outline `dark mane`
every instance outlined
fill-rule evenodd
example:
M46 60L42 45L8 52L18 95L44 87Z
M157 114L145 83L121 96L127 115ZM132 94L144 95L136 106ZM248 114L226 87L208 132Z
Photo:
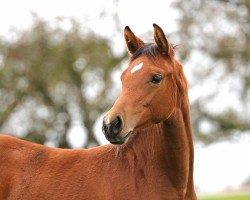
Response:
M156 58L160 53L160 52L157 46L155 45L157 44L151 43L147 43L145 44L133 54L130 60L131 61L132 61L143 55L145 55L151 58Z
M135 52L130 59L131 62L139 57L143 55L145 55L153 59L157 57L160 53L159 49L155 43L145 43L142 47ZM176 47L176 46L171 44L173 49L177 48Z

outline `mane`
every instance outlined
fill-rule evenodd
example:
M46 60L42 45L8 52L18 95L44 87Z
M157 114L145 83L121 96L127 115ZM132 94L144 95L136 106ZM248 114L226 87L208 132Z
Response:
M154 59L160 54L160 50L159 49L155 43L146 43L140 48L131 56L130 61L131 62L141 56L144 55L148 56L150 58ZM172 47L175 51L176 45L171 44Z
M132 61L143 55L145 55L151 58L155 59L160 53L160 52L157 46L155 45L157 44L151 43L147 43L145 44L134 53L131 58L130 61Z

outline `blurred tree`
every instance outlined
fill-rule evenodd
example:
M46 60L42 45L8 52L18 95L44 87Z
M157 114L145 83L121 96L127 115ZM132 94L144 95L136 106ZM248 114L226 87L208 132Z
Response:
M175 41L180 44L178 51L179 56L186 67L185 70L190 70L190 93L191 98L193 127L195 136L197 140L209 143L223 139L236 138L233 136L239 136L239 133L246 133L250 134L250 1L246 0L199 0L185 1L177 0L174 4L179 13L179 30L174 35L176 36Z
M34 16L34 24L30 29L19 32L17 38L11 41L0 39L0 128L2 132L16 134L14 135L34 142L68 148L70 145L67 139L67 134L72 126L77 125L82 127L86 132L86 143L83 147L94 146L99 144L93 133L93 126L99 116L109 107L113 100L112 91L113 83L110 77L111 73L116 66L126 57L126 54L120 55L114 55L109 40L97 36L85 27L81 26L78 22L72 19L58 19L51 23L42 20ZM61 26L66 24L66 28L61 28L65 26Z
M59 19L51 23L35 18L34 25L29 29L17 34L17 39L10 41L0 38L0 131L7 133L11 133L23 138L40 143L45 143L68 148L67 134L73 125L81 126L86 131L87 139L86 146L99 144L93 133L93 126L98 116L106 110L112 103L117 92L113 92L115 85L109 75L114 73L114 69L126 56L126 52L119 56L113 53L110 40L98 36L74 20L66 19ZM183 63L189 77L192 112L193 128L196 140L208 143L227 138L232 138L238 133L250 133L250 4L248 0L198 0L186 1L176 0L174 5L179 13L179 29L176 33L171 35L171 41L180 44L177 53ZM119 16L113 12L116 29L120 30Z

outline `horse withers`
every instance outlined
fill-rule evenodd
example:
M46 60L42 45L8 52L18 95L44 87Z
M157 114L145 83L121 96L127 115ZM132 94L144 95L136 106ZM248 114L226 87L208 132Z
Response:
M154 24L154 35L155 43L145 43L132 32L129 27L125 28L124 35L128 50L131 55L127 69L121 74L122 90L120 95L111 109L105 116L103 122L103 132L111 144L89 149L75 150L67 150L42 146L8 136L0 135L0 200L7 200L38 200L42 199L51 200L132 200L140 199L145 200L175 199L196 200L193 181L193 166L194 152L190 120L187 82L180 62L176 60L174 50L168 41L160 27Z

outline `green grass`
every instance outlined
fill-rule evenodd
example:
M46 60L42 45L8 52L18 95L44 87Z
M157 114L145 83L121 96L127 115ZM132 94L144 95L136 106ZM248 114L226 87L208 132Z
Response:
M210 196L206 196L198 198L200 200L250 200L250 194L235 194L231 195L224 195Z

